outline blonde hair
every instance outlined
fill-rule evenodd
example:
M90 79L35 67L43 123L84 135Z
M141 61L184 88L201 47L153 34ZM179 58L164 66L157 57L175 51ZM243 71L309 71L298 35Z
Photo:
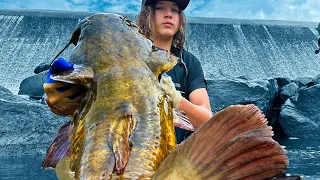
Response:
M155 7L151 5L145 5L147 6L143 6L139 14L138 15L136 22L137 26L141 29L141 31L146 37L150 39L154 34L155 30L154 27L154 21ZM172 46L176 48L183 49L183 45L185 41L185 33L186 19L184 14L183 11L180 11L179 14L179 27L177 32L174 36L173 39Z

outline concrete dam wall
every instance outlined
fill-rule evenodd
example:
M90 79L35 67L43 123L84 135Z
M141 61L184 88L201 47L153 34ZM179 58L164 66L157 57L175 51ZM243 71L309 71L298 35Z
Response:
M318 33L316 29L319 23L307 22L295 22L252 20L223 19L207 18L189 18L188 20L186 49L193 53L202 63L207 80L223 77L233 77L244 76L253 79L260 79L282 77L294 78L304 76L312 77L318 75L320 67L320 57L314 54L314 51L317 47L317 39ZM0 85L8 89L16 95L19 90L20 82L27 77L31 76L35 67L44 62L49 63L60 50L67 44L71 34L80 20L93 14L86 12L47 11L31 10L0 10ZM73 47L69 47L61 56L67 58ZM136 15L125 15L130 19L134 19Z

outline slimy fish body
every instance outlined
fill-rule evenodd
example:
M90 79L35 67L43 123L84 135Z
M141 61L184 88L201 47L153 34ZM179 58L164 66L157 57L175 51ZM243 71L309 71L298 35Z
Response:
M86 85L88 91L79 108L75 113L68 130L60 129L60 133L50 146L43 166L55 168L59 179L86 179L90 180L101 179L199 179L266 179L282 173L288 165L288 159L280 145L271 138L273 134L264 117L258 109L253 105L229 107L216 114L201 127L197 129L193 135L176 147L174 130L172 102L160 87L159 76L173 68L176 63L177 59L168 52L159 50L153 46L151 41L142 35L134 24L122 16L111 14L98 14L87 18L80 22L72 36L71 42L76 45L72 53L70 60L76 67L73 71L53 76L54 80Z

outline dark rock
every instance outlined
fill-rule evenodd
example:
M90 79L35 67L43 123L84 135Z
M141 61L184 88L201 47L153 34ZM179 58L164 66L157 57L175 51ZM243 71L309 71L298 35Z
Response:
M20 85L18 95L27 95L34 99L42 99L43 94L44 96L43 83L45 82L46 72L43 72L36 75L31 76L23 80Z
M292 82L291 81L289 78L279 77L274 79L278 80L277 81L279 89L280 88Z
M43 63L39 64L34 70L34 73L37 74L38 74L49 69L49 67L50 67L48 63Z
M33 154L44 154L49 146L55 135L59 127L65 122L69 120L69 118L65 118L54 115L49 109L46 105L39 104L29 100L17 95L0 91L0 115L1 113L0 120L1 127L0 142L0 156L20 155Z
M295 82L298 86L299 87L309 87L315 85L315 84L312 77L299 77L294 80L292 81Z
M286 101L282 108L280 115L280 124L286 135L289 137L305 138L318 139L320 138L320 113L319 109L320 105L320 85L316 85L311 87L299 89L297 92L296 99L290 98Z
M208 86L208 91L212 112L214 113L218 111L231 105L238 104L253 104L257 105L266 116L275 133L275 136L280 137L284 137L285 135L279 123L280 108L280 104L278 98L278 83L276 79L264 80L245 80L243 78L239 79L227 79L207 80Z
M280 112L278 100L278 85L276 79L264 80L255 80L233 79L218 79L216 80L208 80L208 92L213 113L231 105L240 104L254 104L258 106L265 115L273 129L276 137L283 137L285 136L281 127L279 123L279 116Z
M248 81L241 79L218 79L216 80L207 80L208 86L208 92L213 113L218 111L231 105L240 104L255 104L261 109L264 114L267 114L267 112L270 108L270 104L272 104L272 99L274 99L277 91L277 87L272 87L278 85L273 81L264 80L256 81Z
M293 97L296 93L297 89L298 91L298 85L297 87L296 83L292 82L293 83L290 83L284 86L280 89L279 97L281 102L284 103L288 98Z

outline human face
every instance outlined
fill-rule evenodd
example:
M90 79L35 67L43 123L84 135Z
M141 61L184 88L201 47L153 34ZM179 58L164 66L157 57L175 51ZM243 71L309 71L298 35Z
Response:
M180 10L177 4L173 2L169 1L158 1L155 6L155 35L158 37L164 37L173 39L173 37L177 32L179 28L180 24L179 22Z

